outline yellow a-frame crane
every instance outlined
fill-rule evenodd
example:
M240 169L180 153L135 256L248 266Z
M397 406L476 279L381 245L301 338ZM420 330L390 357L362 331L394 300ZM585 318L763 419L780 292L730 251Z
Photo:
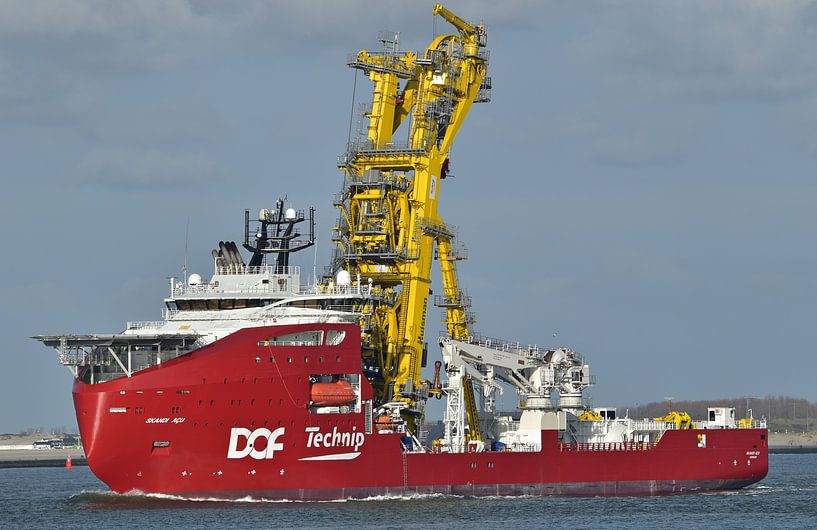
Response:
M455 233L439 216L440 181L446 177L450 147L474 102L489 102L490 80L487 74L486 28L466 22L437 3L432 11L453 25L459 33L436 36L422 55L399 51L398 34L381 38L385 49L381 52L360 51L349 60L348 66L363 71L373 83L372 103L365 111L366 125L350 143L338 166L345 174L343 190L334 203L341 213L333 237L338 246L332 265L333 274L342 269L371 283L377 295L362 320L364 370L373 384L379 402L402 401L407 405L403 412L411 428L421 416L428 394L441 392L421 382L420 374L426 355L424 338L432 261L436 256L441 266L444 295L435 297L437 305L445 308L448 334L457 339L468 337L471 319L466 298L458 287L455 262L463 256L452 243ZM471 439L481 438L470 381L465 393Z

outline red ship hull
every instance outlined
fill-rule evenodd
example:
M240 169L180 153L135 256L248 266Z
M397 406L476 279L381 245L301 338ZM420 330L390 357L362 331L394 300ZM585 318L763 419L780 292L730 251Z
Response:
M543 431L540 452L405 453L400 433L379 434L364 412L344 414L318 414L309 411L310 374L360 374L359 329L353 325L299 325L297 329L345 329L347 338L339 345L314 347L262 346L268 339L297 327L246 328L199 350L127 377L93 385L77 380L73 392L77 416L89 466L96 475L117 493L134 490L194 497L322 500L408 494L507 495L647 495L739 488L761 480L769 470L766 429L670 430L650 449L620 444L577 447L560 444L557 431ZM361 375L361 400L372 400L372 388ZM699 433L706 433L706 447L698 447Z

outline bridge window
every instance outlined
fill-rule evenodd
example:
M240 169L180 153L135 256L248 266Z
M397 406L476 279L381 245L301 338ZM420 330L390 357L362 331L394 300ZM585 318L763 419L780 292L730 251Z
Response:
M327 330L326 345L329 346L335 346L341 344L345 338L346 332L345 330Z
M289 334L271 338L267 340L258 342L258 346L320 346L323 341L323 330L313 330Z
M213 298L211 299L200 299L176 300L172 303L167 304L168 309L174 310L197 311L211 311L241 309L246 308L262 307L268 304L275 300L257 299L242 299L220 298Z

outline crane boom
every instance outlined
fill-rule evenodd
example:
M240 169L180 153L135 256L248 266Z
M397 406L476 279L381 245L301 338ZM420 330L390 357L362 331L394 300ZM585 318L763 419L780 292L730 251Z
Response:
M473 25L465 21L440 4L435 4L433 8L433 13L435 16L439 15L454 26L463 34L469 36L476 34L476 27Z
M412 427L422 416L429 389L419 378L426 354L425 332L432 260L436 244L443 274L443 289L450 301L446 308L449 333L456 338L468 337L469 316L459 291L454 263L459 257L451 252L454 230L444 223L438 211L441 180L447 177L449 150L473 103L489 100L484 28L469 24L438 4L433 11L451 23L460 33L437 36L421 55L399 51L398 33L382 37L383 51L360 51L349 59L348 66L363 71L373 84L371 106L364 110L358 130L338 164L344 175L344 186L334 205L341 211L332 237L338 246L330 268L333 276L342 269L371 283L376 295L362 318L364 371L374 386L379 402L402 401L407 422ZM471 433L478 432L478 421Z

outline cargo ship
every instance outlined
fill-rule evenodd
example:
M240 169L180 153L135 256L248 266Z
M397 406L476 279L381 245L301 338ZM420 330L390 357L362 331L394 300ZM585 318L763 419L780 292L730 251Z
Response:
M443 181L452 176L449 156L452 142L473 104L490 102L486 27L467 22L438 4L433 10L457 31L436 36L425 52L400 51L398 34L381 34L382 50L351 55L346 63L372 81L372 101L362 107L358 128L338 162L344 183L333 204L340 211L333 232L334 252L323 274L303 283L300 267L290 264L293 255L315 244L315 209L295 210L280 198L272 208L244 214L244 253L234 241L220 241L213 253L213 275L186 274L171 281L160 321L129 322L121 333L48 335L33 337L57 351L59 362L71 369L77 420L91 471L114 491L173 494L185 497L327 500L413 494L494 495L652 495L740 488L761 480L769 470L765 420L736 417L734 408L714 407L699 421L672 409L662 418L632 418L612 408L588 408L586 391L595 381L582 355L566 347L545 347L489 338L476 333L470 298L459 286L456 265L468 254L438 210ZM421 374L431 355L425 335L429 299L442 309L444 331L434 342L440 352L426 378ZM444 400L443 433L431 437L425 428L426 404L433 399ZM497 393L518 392L518 408L507 413L497 409ZM442 294L432 295L430 275L434 260L441 268ZM403 128L406 140L394 139Z

